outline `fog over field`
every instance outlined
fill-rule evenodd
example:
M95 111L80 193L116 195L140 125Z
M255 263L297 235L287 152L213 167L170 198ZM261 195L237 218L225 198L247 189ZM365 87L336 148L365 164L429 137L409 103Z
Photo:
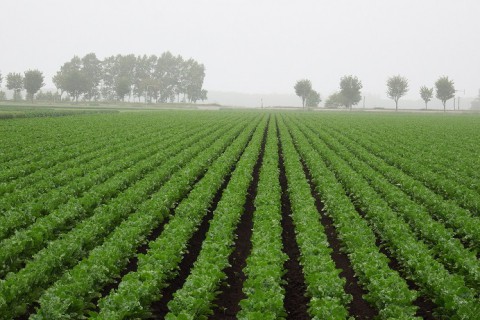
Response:
M20 0L16 1L2 1L0 24L0 70L3 76L10 72L23 72L29 69L38 69L44 72L46 88L54 88L51 78L66 60L93 52L101 59L116 54L160 54L167 51L196 59L205 65L206 71L204 86L209 92L209 101L233 105L259 106L263 97L265 105L301 105L301 100L294 96L293 86L296 80L308 77L323 99L338 89L340 78L345 75L356 75L363 84L362 94L366 96L367 107L395 106L392 101L387 101L385 81L391 76L399 74L409 79L409 92L400 101L401 107L423 107L418 91L422 84L432 88L436 80L444 75L454 80L456 89L466 91L459 94L465 107L470 107L469 98L477 97L480 86L480 46L478 41L480 2L475 0L337 1L234 0L188 1L69 0ZM434 97L431 106L442 105Z

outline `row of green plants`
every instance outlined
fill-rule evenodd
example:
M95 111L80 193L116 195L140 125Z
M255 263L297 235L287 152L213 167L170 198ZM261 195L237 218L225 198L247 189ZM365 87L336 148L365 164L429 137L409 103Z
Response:
M352 297L345 292L346 280L340 276L341 270L337 268L331 256L332 252L323 226L320 220L320 214L317 209L298 154L294 146L292 139L285 126L283 120L278 120L282 153L288 185L288 193L291 205L293 222L295 227L295 233L300 252L300 260L306 284L306 294L309 299L309 314L315 319L348 319L348 305L351 301Z
M348 255L351 265L360 283L367 293L362 297L377 309L381 319L414 319L417 308L413 303L417 297L417 292L410 290L406 282L397 272L389 267L389 259L382 253L376 243L376 238L374 233L367 223L357 211L350 199L345 193L343 186L337 180L335 176L320 158L317 152L298 128L287 119L287 126L296 147L307 167L312 177L312 181L315 186L315 190L324 204L325 214L329 215L332 219L343 248Z
M403 267L405 272L431 297L435 304L444 309L445 313L449 314L452 318L467 319L474 319L474 315L480 314L480 304L476 296L475 291L467 287L462 276L450 274L441 263L435 260L426 244L417 240L409 226L392 211L386 202L380 198L364 179L334 153L322 147L319 139L314 134L306 133L309 140L318 150L318 154L327 164L342 184L358 209L365 213L365 217L370 224L389 248Z
M81 155L63 162L58 162L54 166L46 168L41 168L26 176L7 182L0 183L0 195L2 195L0 202L0 210L3 211L14 206L17 208L20 202L23 206L26 201L46 192L64 185L76 178L108 163L110 155L125 153L127 148L132 150L139 144L149 145L155 143L155 137L160 135L158 132L152 132L150 128L149 131L145 130L134 130L133 132L136 136L131 139L126 139L123 137L117 137L105 136L105 144L96 142L91 144L78 145L78 149L82 149Z
M45 246L47 242L56 239L60 234L72 228L79 222L104 208L101 204L108 205L113 204L131 193L141 201L143 196L148 195L147 191L152 189L143 187L144 184L158 187L162 180L150 181L148 174L152 177L156 175L151 172L174 155L191 144L202 140L206 135L200 135L189 140L180 142L153 156L153 158L139 159L137 154L132 154L128 159L123 159L115 166L104 167L105 172L124 170L102 183L93 187L81 197L72 199L49 214L39 218L27 228L17 232L11 237L3 240L0 244L3 248L0 252L0 276L4 276L8 272L16 271L34 254ZM144 193L136 193L136 188L131 186L140 181L137 185L141 187ZM170 160L170 167L174 167L178 164ZM145 153L139 155L145 157ZM132 207L135 202L128 206Z
M46 109L41 110L24 110L16 112L0 112L0 120L8 119L23 118L28 118L51 117L59 117L81 115L89 114L110 113L116 113L120 111L116 110L97 110L93 109L89 110L64 110Z
M72 231L65 234L59 239L50 243L45 249L41 251L17 273L8 274L4 282L0 283L0 312L6 319L10 317L25 313L27 307L52 283L60 277L62 273L75 265L93 249L104 242L105 238L125 219L133 212L137 210L149 198L154 197L159 201L155 204L162 203L166 193L177 194L179 198L174 198L171 206L186 193L190 188L188 183L184 184L184 189L180 190L170 183L170 188L163 187L158 189L178 171L180 176L186 175L192 180L208 167L209 163L236 137L241 129L245 122L237 124L234 128L222 129L210 137L191 142L191 146L185 149L176 156L164 155L168 160L159 168L153 163L154 172L145 177L136 184L128 189L108 205L99 207L91 217L80 222ZM203 166L197 167L191 158L203 160ZM197 174L190 177L189 173L194 167Z
M56 154L63 150L69 150L84 145L86 139L94 143L99 143L105 138L96 130L85 131L79 132L76 128L77 123L65 118L63 119L56 119L53 123L48 119L44 119L45 123L38 124L39 119L25 119L1 123L2 127L3 135L0 141L2 148L0 155L0 160L6 169L10 169L42 160L46 154ZM112 124L104 124L105 133L111 129ZM92 122L97 124L97 121ZM86 146L91 148L91 145ZM67 128L68 125L72 127Z
M477 290L480 288L480 265L475 252L465 249L460 240L455 238L455 234L442 223L433 219L423 207L413 201L397 187L393 185L380 174L363 162L357 159L356 156L338 142L327 135L324 130L321 131L317 130L313 132L325 143L324 147L328 147L346 162L360 175L366 180L369 184L388 204L401 218L409 224L416 234L418 238L427 243L435 257L450 271L458 273L464 276L468 285Z
M418 162L432 170L444 174L448 174L448 176L460 183L464 185L466 181L460 180L461 177L466 178L469 183L473 182L478 192L478 181L480 177L480 163L475 161L478 148L475 137L478 133L476 119L468 116L451 119L435 119L435 122L428 118L420 122L413 127L405 126L405 122L399 122L394 131L401 134L395 135L395 139L388 139L389 130L369 130L369 135L382 141L387 140L394 141L396 148L414 161ZM365 128L357 127L355 129L365 133ZM422 140L417 137L424 137Z
M108 132L98 132L97 129L85 128L89 131L94 131L99 137L103 137L101 141L92 141L87 135L82 142L76 145L80 151L81 155L63 162L55 163L52 167L40 168L31 174L9 182L0 183L0 195L10 193L9 197L12 197L12 201L6 201L7 195L3 196L0 200L2 207L11 207L18 198L18 202L24 202L22 196L28 199L53 188L57 188L70 181L74 177L82 175L91 171L94 167L90 166L89 162L93 160L100 161L106 161L106 156L110 150L121 150L128 147L149 142L153 144L171 140L177 134L175 128L188 128L191 135L202 128L202 119L176 118L172 118L170 122L163 124L160 131L158 125L152 126L133 126L130 124L128 131L112 134ZM36 162L37 155L42 155L43 158L51 156L52 152L42 149L40 152L36 151L24 156L29 162ZM18 149L28 149L40 142L28 141ZM229 123L231 116L220 120L224 123ZM83 165L89 165L89 168L83 170ZM62 150L61 148L59 152L68 152L68 150ZM187 134L187 130L183 130L182 134ZM85 136L82 132L81 136Z
M96 190L98 186L128 168L140 161L149 162L150 157L154 158L158 151L158 147L165 148L174 140L166 141L162 144L157 143L149 139L143 143L133 145L129 147L120 146L120 152L113 152L111 155L107 154L90 164L93 166L86 165L81 169L85 173L80 178L71 180L66 186L56 188L40 196L28 199L28 189L19 191L13 199L12 208L6 212L0 218L0 239L4 239L33 223L38 219L46 214L51 214L61 205L60 211L64 209L62 205L74 199L78 199L92 190ZM180 138L188 138L187 134ZM19 198L23 196L23 203Z
M395 148L397 152L402 154L403 157L408 157L409 161L420 164L433 172L468 188L474 191L480 195L480 185L478 172L471 170L473 164L475 163L476 153L465 150L460 150L452 148L451 144L435 140L435 145L431 146L426 146L419 143L410 143L406 142L402 141L395 143ZM381 140L381 134L369 134L376 141ZM432 149L435 148L436 154L432 157ZM454 152L455 159L452 160L452 153ZM458 161L460 153L462 159ZM413 141L418 140L413 137ZM451 166L453 162L456 166Z
M213 302L219 294L220 285L226 278L225 270L229 265L229 258L232 253L236 229L243 213L249 186L252 181L253 170L259 156L263 137L267 122L263 120L256 130L249 144L238 162L229 182L215 210L205 239L198 257L183 286L173 294L173 298L168 304L169 312L165 319L205 319L212 314Z
M104 286L120 276L120 272L125 268L129 260L135 255L137 248L147 240L147 235L168 217L171 207L189 190L192 183L202 172L214 156L212 152L222 150L222 145L218 144L211 149L189 167L190 170L181 172L166 183L161 192L155 195L118 226L103 244L92 250L88 257L83 260L45 292L40 299L40 307L33 319L62 319L80 317L90 308L92 299L98 297ZM184 202L190 203L182 205L189 210L195 210L194 205L202 200L209 204L213 196L210 188L218 188L224 177L222 175L215 183L207 178L214 173L207 173ZM237 152L247 140L251 129L246 129L234 143L235 147L228 149L215 162L223 161L223 165L227 167L235 158L227 158L223 156L233 149ZM194 194L199 187L204 193L195 198ZM214 163L209 171L216 167ZM202 203L204 209L205 203Z
M279 167L277 133L275 122L272 118L269 124L262 163L260 170L256 196L254 202L255 210L253 214L253 230L251 238L251 251L246 260L246 265L243 270L246 278L241 289L246 297L239 302L241 309L237 315L237 319L284 319L286 315L283 302L285 290L282 285L282 278L285 272L284 263L289 257L283 252L282 233L282 221L281 189L279 179Z
M480 197L478 193L463 185L445 177L441 174L433 172L430 168L401 155L394 149L389 146L388 141L383 142L379 139L373 140L367 135L362 135L361 138L352 136L356 142L365 148L371 153L383 158L387 163L400 169L412 177L420 181L426 186L447 199L453 200L464 208L469 210L476 215L480 215Z
M92 144L85 144L85 141L79 141L59 149L52 151L51 150L46 158L44 152L38 152L36 159L26 156L27 159L21 159L22 163L13 162L6 165L5 169L0 172L0 183L10 182L30 174L42 168L48 168L56 165L59 163L67 161L83 155L86 152L97 150L99 148L104 148L109 144L109 140L102 137L91 137ZM84 135L84 139L88 139L88 135ZM98 143L97 140L101 140Z
M445 224L449 228L475 251L480 250L480 223L479 218L474 216L468 211L458 206L455 202L446 200L441 196L429 189L421 183L397 168L388 164L380 158L377 157L358 144L353 139L328 128L325 131L348 148L354 155L382 174L384 178L407 194L411 199L425 207L433 217Z
M176 111L162 111L162 113L124 113L104 115L88 115L77 117L51 118L41 119L21 119L13 121L2 122L2 133L0 140L1 147L0 152L0 161L3 166L2 170L40 161L46 156L62 151L66 152L72 148L81 148L85 145L92 146L100 143L106 139L122 138L126 140L134 138L146 130L151 131L158 131L168 127L172 124L178 128L188 129L206 122L213 123L219 119L237 118L242 117L241 114L235 113L218 117L212 114L192 113L180 113Z
M151 303L160 299L162 291L176 274L180 263L187 249L188 242L201 223L216 193L220 191L221 186L242 154L252 134L257 122L246 127L244 123L241 128L245 128L236 140L228 139L229 146L214 162L210 164L213 159L205 158L202 167L208 169L204 176L194 187L188 196L176 208L173 216L164 227L162 232L158 238L148 243L148 253L138 255L138 266L136 271L126 274L122 279L117 289L113 291L98 301L99 310L98 314L93 315L92 319L113 319L136 318L149 315ZM184 182L170 180L174 187L187 187L195 181L186 178ZM225 148L216 150L221 152Z

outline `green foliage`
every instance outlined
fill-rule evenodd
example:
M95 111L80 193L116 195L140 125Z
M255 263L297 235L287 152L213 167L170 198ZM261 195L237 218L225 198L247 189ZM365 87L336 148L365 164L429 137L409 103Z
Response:
M167 281L173 277L185 251L186 244L201 221L209 205L232 166L238 159L249 139L251 130L255 127L256 123L250 124L247 130L243 130L239 138L232 143L235 137L246 124L241 123L233 129L229 129L232 134L216 141L211 147L200 154L192 166L176 179L172 179L168 182L169 186L188 188L194 181L196 176L210 166L209 170L197 184L187 198L179 204L173 217L164 228L162 234L155 240L149 243L149 250L147 254L138 256L138 268L136 272L131 272L124 277L119 288L99 301L100 311L93 319L113 318L136 317L146 314L150 305L158 296L163 288L167 285ZM217 160L213 154L220 155ZM170 196L171 191L165 194Z
M281 190L279 179L279 157L276 124L272 118L269 123L263 159L260 171L256 197L254 202L255 208L253 215L253 233L251 238L252 248L243 271L246 277L242 290L247 297L240 302L241 311L237 314L239 319L284 319L286 315L283 304L284 296L284 289L282 285L282 277L285 272L283 265L288 258L283 251L282 235Z
M81 58L76 56L64 64L53 78L54 83L61 93L68 92L76 102L82 94L85 100L97 99L101 97L105 100L124 100L126 95L130 99L131 95L139 99L143 97L147 100L158 102L172 102L179 99L182 94L184 99L194 103L199 100L205 100L207 92L202 89L205 75L205 66L192 59L184 60L180 55L176 56L169 52L165 52L160 56L136 56L132 54L110 56L100 61L93 52Z
M357 212L350 199L345 195L345 191L334 175L323 162L319 160L320 153L325 151L318 149L319 140L315 138L313 133L306 134L298 129L298 122L289 126L298 149L301 155L305 160L309 170L312 174L316 189L325 205L326 212L333 220L344 249L349 255L352 266L360 280L368 289L368 293L364 299L376 306L383 318L413 318L416 307L412 306L417 294L408 289L406 282L395 272L388 267L388 258L381 253L376 245L375 235L366 222ZM289 119L287 123L293 122Z
M38 70L29 70L25 72L24 81L24 87L30 97L30 100L33 102L34 95L45 85L43 73Z
M194 266L181 289L174 293L174 299L168 303L169 311L165 319L201 319L211 314L213 307L212 303L218 293L221 282L226 276L224 270L230 264L228 259L234 248L230 245L234 242L235 230L243 212L247 191L252 179L253 168L259 155L266 121L262 121L238 163L227 187L223 193L215 211L207 234L200 253Z
M429 103L433 97L433 88L429 88L425 86L422 86L420 89L420 94L422 99L425 103L425 106L427 110L428 101Z
M435 83L436 89L436 97L440 100L441 100L444 107L444 112L446 109L446 101L455 97L455 91L454 84L453 80L449 80L447 76L443 76L438 79Z
M312 85L310 80L306 79L302 79L297 81L294 87L295 92L297 96L299 96L302 100L302 107L305 107L306 100L312 89Z
M131 90L131 85L130 80L126 77L120 77L116 79L115 88L115 92L117 96L120 100L124 101L125 95L129 94Z
M309 107L318 107L319 103L321 102L321 98L319 93L316 91L312 89L309 93L306 99L306 106Z
M35 98L37 101L54 102L60 102L60 96L58 93L50 91L43 92L41 89L35 96Z
M1 90L0 91L0 101L4 101L7 100L7 97L5 92Z
M316 209L314 200L297 152L296 152L292 139L282 120L279 124L280 130L280 136L287 180L289 186L288 190L292 211L292 216L295 227L296 238L300 251L300 259L307 288L306 294L310 299L309 312L313 319L346 319L348 315L347 306L352 297L344 292L345 279L339 277L341 270L337 269L331 257L332 250L329 246L325 231L319 220L319 213Z
M395 101L395 105L397 111L398 109L398 102L401 97L405 95L408 91L408 80L405 78L399 75L395 76L391 76L387 81L387 96Z
M8 73L6 79L7 83L6 86L9 90L13 90L14 92L14 99L15 101L20 100L22 99L21 94L21 92L23 88L23 76L19 73Z
M361 94L362 84L360 80L356 77L349 75L350 76L345 76L341 78L340 83L340 94L345 105L347 109L351 109L353 105L359 104L357 103L361 101Z
M0 107L0 114L50 118L1 120L2 144L0 158L0 319L29 318L33 319L132 318L151 317L151 304L159 300L165 287L172 284L190 241L229 175L229 180L213 213L200 251L183 285L166 305L169 309L166 319L206 319L211 315L226 276L238 225L241 219L266 128L268 129L255 202L252 248L244 272L248 277L241 288L246 294L236 318L261 319L284 319L285 258L282 239L280 181L284 181L300 257L299 263L304 276L309 316L313 319L348 319L358 315L349 312L351 298L332 250L323 222L329 217L340 245L364 293L363 299L378 311L378 319L416 319L418 295L431 300L438 306L433 316L448 319L476 319L479 313L480 267L480 207L479 118L473 115L449 117L433 114L424 116L326 112L188 112L168 111L66 116L73 111L15 105ZM137 268L120 279L134 258ZM407 281L414 283L418 290L410 289ZM142 255L138 250L147 247Z
M345 100L341 94L341 92L334 92L328 97L325 103L325 108L330 108L335 109L341 107L346 106L346 104Z

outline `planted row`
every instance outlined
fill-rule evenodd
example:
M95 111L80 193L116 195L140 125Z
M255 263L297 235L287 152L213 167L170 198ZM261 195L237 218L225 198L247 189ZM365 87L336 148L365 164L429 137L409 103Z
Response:
M382 174L384 178L407 194L412 199L426 207L431 215L451 228L455 234L460 235L463 241L470 244L473 249L477 251L480 250L480 222L478 217L472 216L470 212L458 206L452 201L444 200L442 196L438 195L426 187L420 182L414 179L400 170L393 166L389 165L381 159L370 153L365 149L343 135L329 129L323 129L344 145L357 157Z
M29 227L16 233L11 237L4 240L0 243L2 247L0 254L0 275L4 275L8 272L17 270L23 263L44 246L46 242L55 239L61 231L65 232L74 227L79 221L105 209L101 204L113 199L113 203L109 204L115 206L116 201L121 201L125 197L129 197L131 203L123 209L130 208L135 205L134 199L141 200L158 187L163 180L159 178L154 174L147 175L172 156L193 143L205 137L202 133L199 137L192 137L155 154L152 158L140 159L150 152L147 150L139 154L132 154L130 158L122 159L115 165L106 167L103 172L125 170L120 173L108 179L104 183L97 185L92 188L80 198L74 198L51 213L38 219ZM170 161L169 168L177 166L179 163ZM134 182L138 184L131 187ZM139 193L138 188L143 191ZM120 193L121 197L116 197ZM205 134L210 133L206 130ZM188 160L187 156L184 161ZM125 190L125 194L121 194Z
M98 301L100 312L92 318L97 319L114 319L133 318L148 315L150 311L150 304L159 299L163 288L167 286L169 281L175 274L185 252L189 240L202 221L211 202L242 153L251 136L254 125L249 125L237 139L233 141L220 157L211 164L212 158L203 159L203 164L196 170L192 168L194 172L210 166L205 175L196 185L186 199L182 201L176 209L174 215L166 225L159 237L148 244L149 248L147 254L138 254L138 267L135 272L131 272L124 276L117 289ZM186 187L194 181L190 178L185 180L181 183L175 182L174 186L181 186ZM171 205L165 208L159 203L158 211L168 210ZM217 153L222 151L224 149L218 149Z
M374 170L361 161L357 160L355 156L339 143L329 137L323 132L321 133L317 131L316 134L332 149L367 181L398 214L401 218L408 222L416 232L418 236L428 244L434 254L448 269L463 275L469 285L476 289L480 289L480 264L476 256L476 253L465 249L460 241L454 237L454 232L447 228L441 223L431 218L428 212L421 206L411 200L398 188L390 183Z
M118 153L127 148L132 148L141 144L147 145L155 140L151 138L160 136L158 132L152 132L146 133L145 129L132 132L133 136L131 138L119 137L105 137L106 145L97 142L84 145L94 149L84 152L79 156L64 162L60 162L53 166L48 168L42 168L29 175L20 178L10 182L0 184L0 195L3 195L0 204L1 211L14 207L17 209L19 204L24 205L24 203L46 192L64 185L71 182L75 178L106 164L106 160L108 156Z
M168 303L169 312L165 319L200 319L212 314L212 303L218 295L218 290L226 275L224 271L229 265L228 259L233 251L234 234L244 209L248 188L252 180L253 169L259 155L266 122L262 121L237 165L213 215L207 234L199 255L193 267L182 288L173 294L174 298Z
M82 177L73 180L65 186L54 189L37 198L31 199L22 205L17 205L0 217L0 239L4 239L11 235L13 231L17 232L22 228L34 223L37 219L47 214L52 214L55 209L72 199L80 199L84 194L84 192L90 192L92 188L103 183L120 172L146 158L146 163L150 162L149 158L158 153L159 149L176 142L173 138L170 142L165 141L162 145L149 140L144 143L127 148L120 152L100 158L92 164L92 167L86 166L78 170L87 172ZM28 197L28 189L15 196L14 202L19 201L20 196ZM189 135L182 135L178 138L187 138ZM96 171L95 166L100 166Z
M451 274L438 262L433 258L427 246L422 242L418 241L406 223L397 216L366 182L341 159L327 148L323 148L321 143L314 135L306 133L310 141L320 152L318 153L342 183L356 205L365 212L365 216L381 237L389 246L406 271L413 279L421 287L431 296L434 302L456 317L467 319L473 319L473 315L480 314L480 305L473 290L469 289L461 276Z
M219 146L230 143L236 135L235 129L222 129L211 137L199 141L167 161L159 168L133 186L107 206L99 207L91 217L81 222L71 231L56 241L51 242L48 247L36 254L33 260L27 263L25 267L17 273L7 275L5 281L0 283L0 314L12 315L25 313L25 307L38 297L45 288L61 276L64 270L74 265L92 249L102 243L104 239L112 230L165 182L175 172L183 168L184 172L188 173L192 168L188 165L184 168L182 167L196 157L210 159ZM213 141L222 136L222 138L212 145ZM171 193L179 189L172 189Z
M279 123L280 138L288 186L288 191L292 209L292 216L295 227L296 238L300 251L300 263L303 269L308 296L310 300L308 309L311 316L316 319L348 319L348 313L347 306L352 297L345 293L345 279L340 277L341 270L337 269L331 256L332 250L329 245L323 226L320 221L320 215L315 206L315 202L310 193L310 187L306 179L299 156L294 147L292 140L282 119Z
M246 277L242 290L246 298L240 301L241 310L237 316L238 319L284 319L286 314L283 304L284 296L284 289L282 285L282 277L285 271L283 267L284 263L288 257L283 251L282 235L281 192L279 177L278 147L275 121L271 120L268 127L265 149L260 171L256 197L254 201L255 209L253 216L253 231L251 239L252 247L250 254L246 260L246 265L243 271Z
M179 173L166 183L159 192L155 194L134 213L119 225L102 245L95 248L86 259L82 261L44 293L40 299L40 309L33 319L62 319L79 316L86 313L91 302L99 293L106 283L110 283L119 276L129 259L133 257L138 247L145 242L148 234L167 218L170 208L189 190L189 186L208 164L208 157L215 158L214 151L223 146L217 143L216 148L206 153L189 167L190 170ZM241 140L248 138L248 129L237 139ZM195 189L201 186L201 181ZM194 190L188 200L193 196Z
M473 214L480 215L480 197L478 193L465 186L434 172L427 167L403 157L396 153L396 151L382 145L378 145L378 140L374 142L367 137L360 139L358 137L350 136L359 144L374 154L379 156L391 165L399 168L408 174L421 182L445 198L453 200L464 208L470 210Z
M363 297L379 311L379 316L383 319L395 318L402 319L414 318L417 308L413 303L417 296L416 292L409 290L407 283L398 273L388 267L389 260L379 249L376 244L376 237L366 222L356 210L349 198L345 195L345 191L334 175L321 160L316 151L296 126L292 126L291 122L287 118L288 129L292 135L295 146L306 164L316 186L316 190L322 199L326 212L332 219L343 247L347 253L353 269L360 282L367 292Z

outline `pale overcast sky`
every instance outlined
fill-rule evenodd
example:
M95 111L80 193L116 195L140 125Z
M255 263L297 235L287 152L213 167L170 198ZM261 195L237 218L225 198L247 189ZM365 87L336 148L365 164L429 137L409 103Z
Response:
M210 90L255 93L292 93L294 82L301 78L310 78L315 88L325 96L336 89L341 75L350 74L357 75L364 84L364 92L385 96L385 83L388 76L400 74L410 79L410 91L407 97L418 98L419 87L424 84L431 86L440 75L447 75L455 81L457 89L466 89L466 96L477 96L480 85L480 1L476 0L366 0L362 1L252 0L170 0L135 0L0 0L0 70L3 75L9 72L22 72L30 68L37 68L44 72L48 86L52 87L51 78L63 63L78 55L95 52L100 59L113 54L159 54L168 50L186 58L191 57L206 65L205 89Z

